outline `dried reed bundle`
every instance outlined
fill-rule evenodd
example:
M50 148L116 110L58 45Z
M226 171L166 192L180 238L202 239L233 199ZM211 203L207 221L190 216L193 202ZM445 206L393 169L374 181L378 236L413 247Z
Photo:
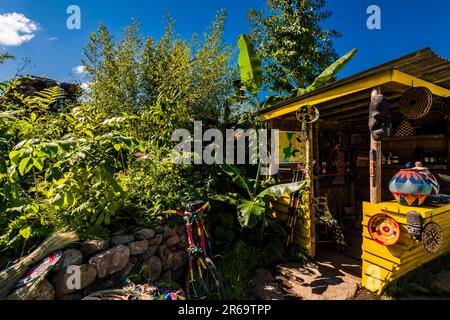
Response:
M14 285L27 271L32 265L40 261L52 252L56 250L61 249L68 244L78 241L78 235L74 232L57 232L52 234L37 248L30 254L21 259L18 263L0 272L0 298L4 298L10 291Z
M45 272L35 279L33 280L21 287L12 292L12 293L4 299L9 300L27 300L34 296L34 295L37 291L38 290L40 285L43 281L48 273L49 272Z

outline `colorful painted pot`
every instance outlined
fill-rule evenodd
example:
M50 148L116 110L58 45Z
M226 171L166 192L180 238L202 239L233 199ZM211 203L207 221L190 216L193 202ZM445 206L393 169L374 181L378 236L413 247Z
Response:
M420 172L424 177L427 182L431 185L432 190L431 194L434 195L435 195L439 194L440 188L440 184L432 173L427 170L429 169L424 168L423 172L422 169Z
M389 189L396 201L405 206L421 206L424 202L432 193L432 184L422 171L415 169L402 169L392 178L389 185Z

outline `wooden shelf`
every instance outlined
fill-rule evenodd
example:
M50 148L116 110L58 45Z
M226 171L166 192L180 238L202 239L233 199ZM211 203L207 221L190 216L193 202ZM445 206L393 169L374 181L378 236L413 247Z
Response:
M443 134L439 134L437 135L419 135L415 136L399 137L388 137L383 140L384 141L388 142L401 141L409 141L414 140L412 141L423 140L445 140L447 139L445 135Z
M391 165L382 165L382 169L391 169L395 170L406 169L405 165L398 164L395 164ZM449 166L445 165L425 165L423 166L427 168L430 170L447 170Z

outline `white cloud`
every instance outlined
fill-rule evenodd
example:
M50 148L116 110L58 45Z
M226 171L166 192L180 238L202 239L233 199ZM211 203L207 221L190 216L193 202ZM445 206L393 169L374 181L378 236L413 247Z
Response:
M38 29L38 24L29 19L24 15L20 13L12 12L14 13L10 13L0 14L0 45L11 46L19 46L24 43L29 41L35 37L35 33Z
M59 38L57 37L51 37L47 39L49 40L47 41L51 42L59 40Z
M87 72L86 67L81 65L79 66L78 66L74 68L73 67L73 72L77 73L78 74L86 74Z

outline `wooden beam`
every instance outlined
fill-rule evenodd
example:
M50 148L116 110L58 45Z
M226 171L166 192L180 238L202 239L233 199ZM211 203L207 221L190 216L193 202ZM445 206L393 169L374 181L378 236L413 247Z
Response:
M442 97L450 97L450 90L439 86L428 81L412 76L397 70L393 70L392 79L395 82L403 84L406 86L415 87L419 87L419 86L428 88L434 95Z
M367 112L367 98L366 96L365 101L361 102L357 101L360 103L347 107L343 106L337 107L332 111L324 112L321 109L321 118L324 118L329 117L333 115L339 114L344 112L348 112L354 110L362 108L364 108L365 112ZM396 99L402 96L402 94L396 93L386 96L387 99Z
M355 93L376 87L392 81L392 71L389 70L376 75L359 80L324 92L316 95L312 95L306 98L293 103L268 112L261 115L261 120L266 121L270 119L279 117L286 114L294 112L300 107L307 104L316 105Z
M382 154L381 147L381 141L377 141L373 138L371 133L371 144L369 157L370 157L370 202L373 203L381 203L381 152ZM376 95L381 93L381 88L379 87L373 89L372 94L372 99Z
M357 80L321 93L309 95L305 98L279 108L268 111L265 113L261 114L261 120L266 121L270 119L280 117L287 114L295 112L300 107L304 105L318 105L322 103L334 100L367 90L380 87L385 84L394 82L409 87L415 87L420 86L427 87L434 95L442 97L450 97L450 90L439 86L430 82L407 74L397 70L389 70L358 80Z

